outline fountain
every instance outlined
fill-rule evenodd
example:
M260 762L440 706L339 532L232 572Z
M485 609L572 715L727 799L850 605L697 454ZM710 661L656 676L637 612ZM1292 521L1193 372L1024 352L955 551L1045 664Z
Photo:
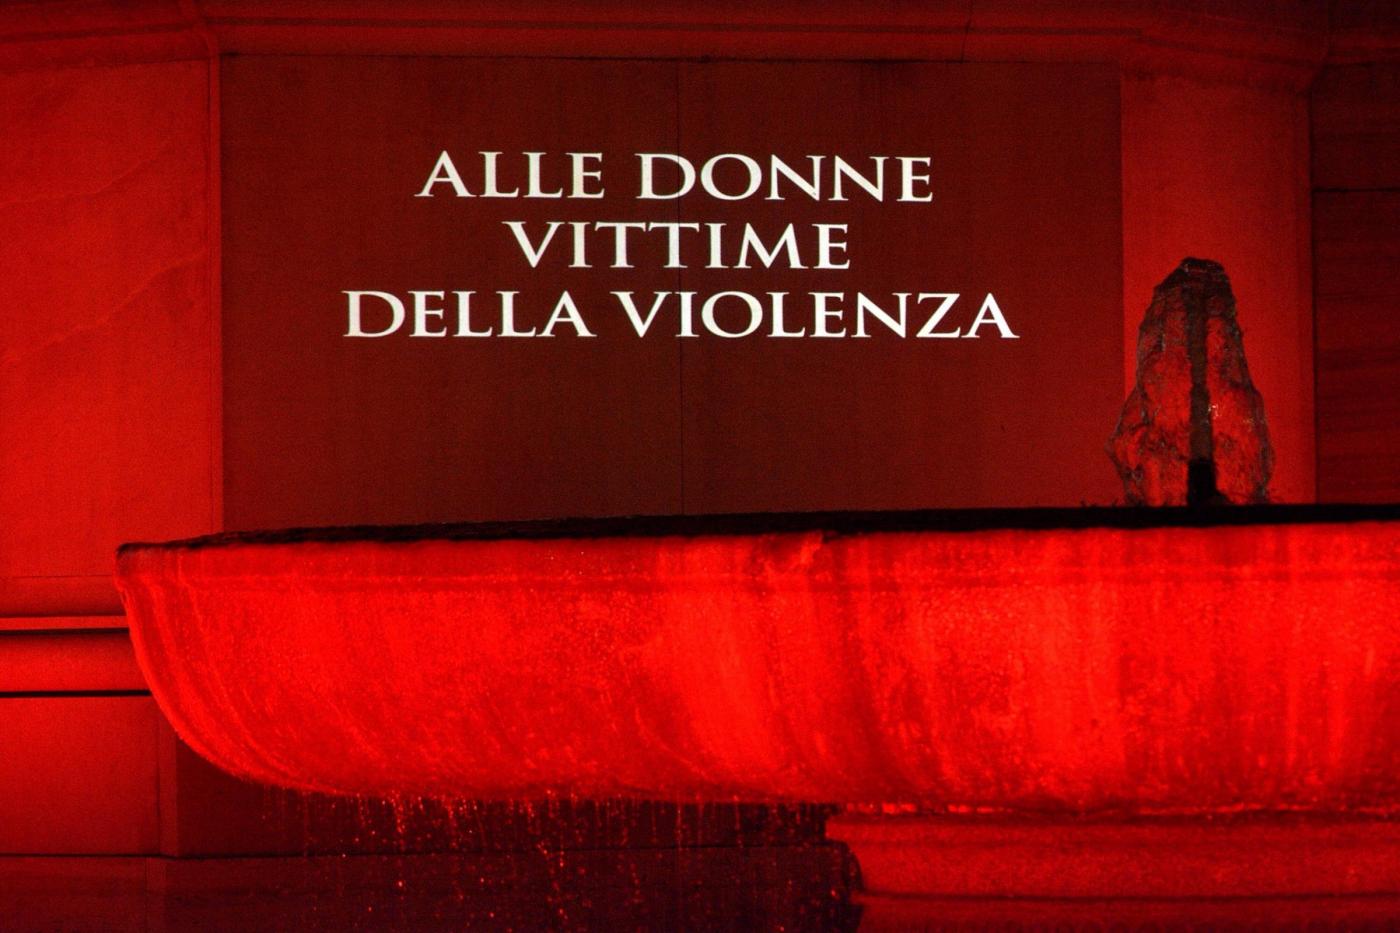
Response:
M548 796L891 805L934 814L1218 816L1254 810L1389 814L1400 801L1400 736L1391 723L1400 693L1400 510L1265 506L1204 513L1187 509L838 514L304 531L123 547L118 574L139 658L161 707L190 746L233 774L285 787L361 795L444 795L513 800Z
M1228 282L1216 264L1189 259L1160 286L1140 337L1139 378L1111 447L1130 498L1162 507L738 515L292 530L123 546L117 576L138 657L159 705L189 746L234 775L282 787L372 797L814 803L841 807L827 833L851 846L869 893L947 897L1149 898L1379 894L1400 874L1400 625L1400 507L1234 505L1262 499L1272 458L1257 392L1250 385Z

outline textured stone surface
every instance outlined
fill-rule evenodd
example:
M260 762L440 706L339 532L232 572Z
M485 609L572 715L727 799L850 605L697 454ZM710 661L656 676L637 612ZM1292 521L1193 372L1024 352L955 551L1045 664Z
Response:
M1400 520L1324 523L825 534L821 531L734 535L315 541L130 547L119 554L119 577L138 658L161 708L192 749L234 774L276 785L390 798L736 800L906 804L944 809L1209 813L1298 808L1334 812L1366 807L1400 814L1400 627Z
M1187 258L1156 289L1139 332L1136 382L1126 401L1118 425L1109 442L1109 453L1122 479L1127 500L1130 504L1181 505L1190 501L1248 503L1266 502L1273 460L1261 397L1250 378L1232 290L1224 269L1216 262Z
M208 72L205 63L183 63L7 74L0 80L0 414L0 612L112 612L117 604L109 582L113 548L123 540L186 535L210 530L214 518L217 345L210 293Z

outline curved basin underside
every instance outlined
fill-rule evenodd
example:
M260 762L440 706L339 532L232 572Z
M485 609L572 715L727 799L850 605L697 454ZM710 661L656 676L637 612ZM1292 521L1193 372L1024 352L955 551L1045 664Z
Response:
M1382 809L1400 805L1400 521L1298 510L1238 510L1227 524L1206 524L1183 513L1041 512L994 516L803 517L702 522L364 530L223 538L122 548L117 573L138 654L158 702L189 745L232 773L278 785L346 793L519 799L555 793L591 797L911 803L930 807L1199 812L1256 808Z

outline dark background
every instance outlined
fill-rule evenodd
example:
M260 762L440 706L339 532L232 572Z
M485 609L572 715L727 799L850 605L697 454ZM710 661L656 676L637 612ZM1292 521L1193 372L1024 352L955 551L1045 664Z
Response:
M1121 249L1118 80L1101 66L289 58L250 56L227 60L222 75L225 522L231 528L657 513L1107 503L1117 484L1102 449L1122 401ZM632 290L645 311L652 291L696 290L699 303L714 291L787 292L787 328L812 327L809 291L842 291L852 332L857 290L893 311L893 291L962 293L941 329L969 326L990 290L1020 339L1004 341L990 325L974 340L913 339L935 301L911 312L905 341L872 323L873 338L776 340L769 337L676 339L675 311L667 309L644 339L633 333L609 290ZM850 270L706 269L664 270L663 234L634 237L633 270L610 270L600 234L588 270L568 269L569 229L532 270L502 220L524 220L535 235L551 220L672 220L728 223L730 264L745 221L771 241L791 221L811 263L809 223L846 223ZM698 166L713 153L777 154L801 169L807 154L839 155L867 173L870 155L932 156L932 203L899 203L898 162L889 159L883 204L848 184L848 201L816 203L804 195L723 203L697 191L678 201L636 201L636 152L682 152ZM409 339L408 328L382 339L345 339L345 290L473 289L476 328L495 319L495 289L519 290L517 317L539 328L566 287L598 338L578 339L567 325L552 339ZM479 150L499 150L503 189L523 184L523 150L547 151L546 171L557 172L567 151L602 152L605 200L457 199L441 184L433 198L416 198L441 149L451 152L470 190L481 194ZM742 319L730 302L728 328Z

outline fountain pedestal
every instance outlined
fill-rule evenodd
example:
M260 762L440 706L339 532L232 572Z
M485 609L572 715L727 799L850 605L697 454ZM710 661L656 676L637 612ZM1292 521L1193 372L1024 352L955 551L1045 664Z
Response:
M162 708L190 746L235 775L298 789L383 797L521 800L555 797L887 805L833 820L829 834L852 845L871 891L1052 897L1375 893L1400 867L1393 816L1400 805L1400 530L1400 509L1258 507L1221 512L1101 510L771 516L314 531L225 537L122 549L118 576L141 665Z
M847 813L828 820L827 836L849 846L860 867L863 890L872 895L932 898L1142 899L1277 898L1396 895L1400 872L1400 823L1388 818L1343 817L1280 813L1142 818L1027 817L1008 814L979 817Z

